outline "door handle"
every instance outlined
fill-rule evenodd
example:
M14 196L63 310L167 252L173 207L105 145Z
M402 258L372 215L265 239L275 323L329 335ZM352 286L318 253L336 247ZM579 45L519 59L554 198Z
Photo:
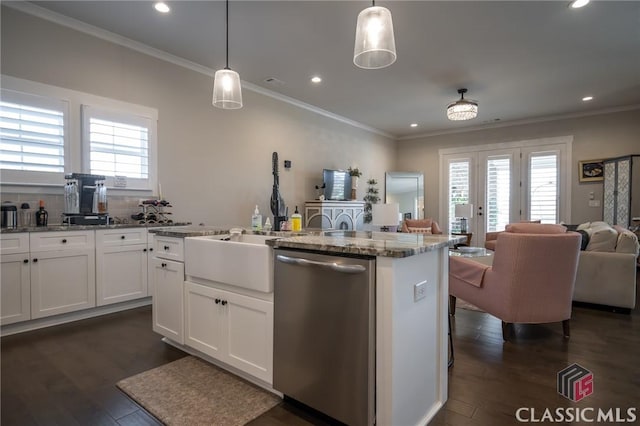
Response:
M296 258L282 255L276 255L277 260L283 263L306 267L311 266L315 266L326 269L329 269L337 272L354 274L363 272L367 271L365 267L361 265L343 265L335 263L327 262L323 262L300 258Z

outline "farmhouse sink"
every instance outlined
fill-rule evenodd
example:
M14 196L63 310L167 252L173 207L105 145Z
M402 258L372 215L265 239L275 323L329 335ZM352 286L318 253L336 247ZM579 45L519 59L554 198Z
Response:
M278 237L251 234L233 235L225 235L217 235L185 238L185 272L187 276L225 284L266 293L273 292L273 249L266 245L266 241Z

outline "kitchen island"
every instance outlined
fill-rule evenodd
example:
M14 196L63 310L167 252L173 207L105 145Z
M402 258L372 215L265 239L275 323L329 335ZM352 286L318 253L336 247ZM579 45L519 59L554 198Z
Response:
M375 403L369 401L368 423L384 425L426 425L447 401L447 353L448 246L463 241L463 237L389 233L340 231L316 235L300 236L267 241L280 255L280 261L292 261L284 254L297 253L302 257L306 255L329 255L343 257L346 265L350 257L375 259L373 312L375 324L372 363L373 389L369 392ZM335 417L341 411L329 412L333 408L326 406L316 406L312 397L304 403ZM277 364L276 360L274 387L278 391ZM331 347L328 351L340 351L340 347ZM319 262L302 260L307 264L317 264ZM276 293L279 289L276 271ZM311 395L306 389L301 395ZM317 393L322 394L325 390L319 388ZM278 307L276 294L276 317ZM317 404L322 405L322 397Z

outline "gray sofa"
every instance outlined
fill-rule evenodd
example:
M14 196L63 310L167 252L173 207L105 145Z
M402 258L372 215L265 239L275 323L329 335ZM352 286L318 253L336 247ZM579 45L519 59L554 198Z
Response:
M636 302L636 278L637 260L639 248L637 236L630 231L617 227L612 227L603 222L592 222L579 225L577 230L587 232L589 241L584 251L580 252L578 268L573 297L574 301L590 303L628 309L634 309Z

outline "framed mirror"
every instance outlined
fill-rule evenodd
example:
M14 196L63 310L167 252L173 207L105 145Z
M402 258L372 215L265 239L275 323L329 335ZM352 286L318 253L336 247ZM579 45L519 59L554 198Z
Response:
M385 181L385 203L398 203L401 217L400 220L409 219L424 219L424 182L423 173L413 172L386 172Z

